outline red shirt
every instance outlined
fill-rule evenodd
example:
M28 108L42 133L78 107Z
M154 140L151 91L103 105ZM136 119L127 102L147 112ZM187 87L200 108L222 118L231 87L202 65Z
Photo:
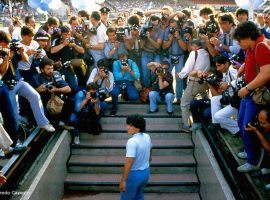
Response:
M256 40L255 47L253 50L248 49L246 52L245 65L245 79L247 83L250 83L257 75L256 69L256 65L259 65L257 66L261 67L265 65L270 64L270 51L268 47L264 44L259 44L257 48L256 57L255 59L255 53L256 47L259 42L265 41L265 39L264 35L262 35Z

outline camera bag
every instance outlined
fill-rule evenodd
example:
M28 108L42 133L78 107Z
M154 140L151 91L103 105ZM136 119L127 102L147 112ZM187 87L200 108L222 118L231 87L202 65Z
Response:
M53 115L60 114L63 108L64 102L62 99L53 93L52 92L50 100L47 103L46 107L48 112Z

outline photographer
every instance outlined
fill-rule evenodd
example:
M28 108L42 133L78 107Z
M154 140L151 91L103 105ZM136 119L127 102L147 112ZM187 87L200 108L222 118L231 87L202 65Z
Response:
M114 78L112 72L109 71L110 63L107 59L103 58L104 59L100 59L97 63L98 68L94 68L92 71L88 80L87 83L88 84L92 83L92 82L97 84L99 93L104 93L104 98L108 97L110 92L112 91L114 82Z
M0 45L2 49L0 53L2 57L2 62L0 65L0 72L3 77L2 79L4 83L8 86L11 100L15 113L14 115L16 120L19 120L18 107L17 109L16 94L22 96L27 99L30 104L32 110L36 121L38 126L44 129L49 132L54 132L55 130L48 120L44 114L43 106L40 102L40 95L26 82L20 77L18 69L18 60L21 60L23 56L21 55L25 55L23 48L19 48L19 54L14 48L10 49L10 39L5 32L0 31Z
M157 62L159 63L161 59L160 56L159 48L161 47L163 40L163 36L164 34L161 28L159 27L160 19L158 16L153 15L152 17L151 15L149 22L145 25L142 28L140 35L141 40L140 41L140 48L142 48L141 62L142 72L142 85L145 87L150 87L151 81L150 75L150 71L147 65L148 63L153 62Z
M252 95L253 90L260 87L265 86L269 87L270 75L270 53L269 48L266 44L266 40L264 35L262 35L256 24L252 22L248 21L241 24L236 28L234 35L235 38L239 43L242 49L246 51L246 55L245 64L241 66L238 71L238 75L244 74L247 85L239 90L238 93L239 97L242 98L238 116L238 123L241 133L245 147L245 151L247 155L247 163L237 168L237 170L241 172L249 172L257 169L257 165L259 161L260 150L256 148L257 145L253 135L247 133L244 127L257 115L258 111L258 107L253 100ZM245 152L239 152L240 155Z
M86 33L86 31L81 23L81 20L76 16L72 16L69 20L69 24L71 28L71 36L75 38L76 42L79 46L82 46L82 42L84 39L84 37Z
M170 72L169 71L169 62L167 61L162 61L161 64L156 62L151 62L147 65L151 71L151 72L155 74L155 80L153 84L152 83L152 87L154 90L149 93L150 108L148 112L146 113L150 114L153 113L158 112L158 108L157 103L159 101L165 101L167 105L167 112L171 117L173 113L173 108L172 106L174 98L172 83L173 83L173 78Z
M270 39L270 29L269 31L270 23L270 7L267 7L263 12L263 14L258 14L257 18L257 22L262 33L267 39Z
M210 43L215 46L213 51L216 52L215 55L222 53L224 51L229 53L229 55L234 54L239 54L240 50L240 46L239 45L235 39L233 39L233 35L235 28L234 19L231 13L223 13L225 14L221 14L218 18L219 24L223 33L218 37L214 37L210 38Z
M45 108L45 112L48 117L52 121L56 122L60 122L61 125L63 125L62 121L63 122L68 123L68 120L70 115L72 111L70 108L71 107L68 98L65 97L71 93L71 89L68 85L62 78L61 74L57 71L53 71L53 60L47 58L43 58L41 61L40 66L41 73L34 76L31 82L31 84L36 90L39 94L40 94L43 105L47 105L47 104L50 99L52 94L59 95L57 96L63 95L63 99L65 103L61 112L59 115L55 116L51 115Z
M82 54L84 54L84 48L80 46L75 42L74 38L71 37L71 30L69 26L62 26L61 29L61 37L56 39L52 42L51 55L52 53L54 57L54 61L59 61L59 58L63 66L59 70L60 73L65 76L65 79L73 91L77 91L78 89L78 83L75 76L74 71L71 67L71 65L69 64L64 64L67 63L73 59L75 59L77 55L77 53ZM78 77L78 79L80 78L82 77Z
M202 74L203 73L209 71L210 67L210 60L209 53L204 49L203 48L202 41L200 40L191 40L190 45L192 50L183 68L179 74L178 73L178 77L181 79L188 77L188 83L183 95L180 106L181 106L182 120L183 125L182 130L189 132L189 125L188 123L190 115L190 111L189 109L191 100L192 100L199 94L204 98L208 97L207 96L207 91L208 87L206 83L200 84L199 82L199 78Z
M131 101L135 101L138 100L139 96L138 92L134 85L134 81L139 79L140 78L140 74L137 66L135 62L130 59L127 59L127 55L124 51L123 53L119 53L118 58L118 60L114 61L113 66L113 73L115 81L113 89L111 93L112 99L112 109L111 114L112 116L116 115L118 107L118 97L121 92L122 92L122 97L127 100Z
M262 175L264 175L262 167L263 168L269 169L270 167L270 140L269 136L270 130L270 115L269 104L268 107L265 107L259 112L258 117L256 120L250 123L248 123L248 126L244 129L250 133L248 134L254 134L256 135L265 151L265 156L263 161L260 167L261 167L260 173L261 171ZM265 187L266 190L270 190L270 184L267 184ZM260 148L260 146L257 147Z
M212 119L212 123L215 124L219 123L221 127L229 131L231 134L237 136L235 135L239 133L239 128L236 120L230 118L233 116L237 115L238 111L238 109L234 107L230 104L230 99L233 97L235 90L233 87L235 87L235 82L237 75L237 70L233 68L231 64L230 65L230 61L226 56L222 55L219 55L213 58L216 65L217 71L223 73L223 77L219 85L217 92L217 93L221 95L218 95L211 98L211 107Z
M101 102L98 97L97 89L98 89L96 84L95 83L91 83L87 85L87 89L86 90L82 90L77 93L75 97L75 110L76 112L71 115L70 119L71 123L74 128L74 130L72 133L74 137L74 141L75 145L80 143L79 134L78 128L85 129L84 131L90 132L94 134L100 134L102 130L101 123L100 125L100 120L104 115L105 112L107 108L107 104L105 101ZM79 121L81 121L81 125L84 127L79 127Z
M178 23L175 19L171 19L169 23L169 26L166 30L164 36L163 49L166 49L168 52L168 58L170 63L170 67L169 72L171 72L173 67L175 67L176 81L176 97L180 102L180 100L182 96L183 84L183 80L178 77L177 75L181 70L184 65L184 61L185 57L183 52L187 50L187 43L184 38L181 34L181 31Z
M111 28L109 27L106 32L108 39L105 43L104 53L106 58L112 60L112 62L118 59L118 56L119 52L126 52L127 54L127 51L124 44L126 40L125 32L125 29L123 29L123 32L117 32L117 29Z
M93 27L90 27L88 35L88 38L84 40L85 47L88 49L88 53L93 56L94 60L94 64L96 68L97 66L97 61L103 58L105 58L104 51L104 45L107 39L106 30L107 29L104 24L100 21L101 19L99 12L95 11L93 11L91 15L91 19L90 19L92 26Z

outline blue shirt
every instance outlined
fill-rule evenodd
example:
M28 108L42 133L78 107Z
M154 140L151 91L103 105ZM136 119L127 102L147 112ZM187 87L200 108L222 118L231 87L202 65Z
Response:
M122 65L120 60L118 60L114 61L113 66L113 70L114 80L117 81L132 81L132 82L139 79L140 77L140 75L138 67L136 63L130 59L128 59L128 64L131 68L135 75L135 80L134 77L128 72L124 72L126 73L122 74L122 68L121 70Z
M90 102L92 101L90 100L88 100L88 101L82 109L80 109L80 106L82 102L86 97L86 93L88 93L84 90L83 90L81 91L80 91L76 94L75 99L75 111L78 112L90 112L93 108L94 110L94 104ZM98 101L98 104L100 108L100 101Z
M128 53L125 47L123 42L119 42L119 47L117 48L112 56L109 56L109 52L114 48L114 44L112 42L108 41L105 42L104 53L106 58L108 59L113 58L111 59L117 60L118 58L118 54L123 53Z
M172 55L180 55L184 54L184 51L180 46L177 39L174 36L171 46L167 49L169 50L169 54ZM164 41L168 41L169 39L169 33L170 35L169 31L170 27L167 27L164 34ZM182 35L181 37L183 38Z

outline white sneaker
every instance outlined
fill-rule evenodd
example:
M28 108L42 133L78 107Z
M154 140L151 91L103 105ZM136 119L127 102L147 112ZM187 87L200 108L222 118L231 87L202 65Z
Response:
M79 136L75 136L74 139L74 144L79 145L80 144L80 140Z
M239 152L237 155L238 158L243 159L247 159L247 154L244 150L243 152Z
M46 130L48 132L54 132L55 130L55 128L50 124L48 124L42 127L42 128Z
M240 172L246 173L260 169L259 168L259 167L252 165L248 163L246 163L242 165L237 168L237 171Z
M265 190L270 191L270 184L266 184L268 185L265 185Z

